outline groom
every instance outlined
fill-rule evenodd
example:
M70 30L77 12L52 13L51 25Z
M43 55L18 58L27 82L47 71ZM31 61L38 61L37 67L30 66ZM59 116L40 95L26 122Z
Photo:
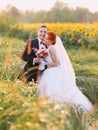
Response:
M33 48L35 48L40 49L41 45L41 41L44 39L48 29L47 28L45 25L43 25L39 27L37 31L37 35L38 37L34 39L31 39L27 40L26 46L25 47L22 53L21 52L21 56L20 56L22 60L24 60L26 63L23 70L23 77L27 83L33 80L34 80L35 83L37 80L38 67L41 59L36 57L35 52L34 53Z

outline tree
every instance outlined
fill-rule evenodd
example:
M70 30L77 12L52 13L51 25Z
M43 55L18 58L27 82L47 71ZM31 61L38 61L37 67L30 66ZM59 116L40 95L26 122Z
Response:
M33 10L27 10L23 13L23 17L22 22L28 22L28 23L33 21L33 20L35 13Z
M20 9L19 11L16 7L8 5L7 8L7 13L11 18L12 16L12 18L14 22L18 22L20 20L21 16Z
M43 10L39 10L41 11L36 12L32 19L32 22L41 22L39 23L43 22L46 22L47 18L47 12Z
M77 7L75 11L75 18L76 22L89 22L88 15L89 17L89 10L87 8L83 8Z

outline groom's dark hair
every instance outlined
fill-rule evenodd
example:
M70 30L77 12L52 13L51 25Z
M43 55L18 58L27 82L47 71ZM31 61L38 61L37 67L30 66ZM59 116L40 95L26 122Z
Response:
M46 28L48 30L47 26L45 25L41 25L40 27L39 25L38 31L39 29L40 28Z

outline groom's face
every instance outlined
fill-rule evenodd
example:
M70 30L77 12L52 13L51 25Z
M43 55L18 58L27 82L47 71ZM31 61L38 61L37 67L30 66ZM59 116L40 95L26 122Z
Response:
M38 37L42 40L44 39L46 34L47 34L47 28L43 27L40 27L38 30L38 34L37 32Z

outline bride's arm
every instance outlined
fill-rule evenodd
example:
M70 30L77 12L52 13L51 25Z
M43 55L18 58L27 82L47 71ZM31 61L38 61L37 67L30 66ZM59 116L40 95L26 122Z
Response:
M52 61L53 62L47 62L46 64L48 68L51 67L55 67L59 65L60 65L60 64L57 58L56 53L56 52L53 46L51 46L50 48L49 46L49 51Z

